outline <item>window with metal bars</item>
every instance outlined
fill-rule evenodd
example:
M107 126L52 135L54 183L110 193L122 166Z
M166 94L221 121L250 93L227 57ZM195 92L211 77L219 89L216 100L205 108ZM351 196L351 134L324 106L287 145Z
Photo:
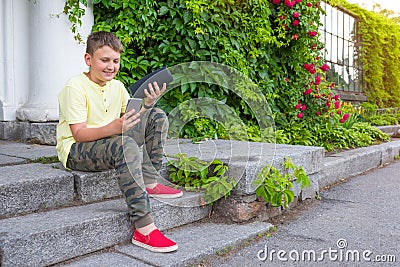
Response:
M358 21L356 16L351 15L350 13L331 6L325 2L321 2L321 5L327 13L321 16L322 27L320 29L320 37L322 42L325 43L325 57L329 66L330 64L330 69L327 73L326 77L328 81L337 83L336 91L349 93L362 93L363 89L363 73L360 55L361 57L360 42L357 32L357 25Z

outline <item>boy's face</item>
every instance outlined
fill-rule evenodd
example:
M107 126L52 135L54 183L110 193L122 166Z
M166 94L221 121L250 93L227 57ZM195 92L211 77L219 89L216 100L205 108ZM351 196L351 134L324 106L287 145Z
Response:
M109 81L113 79L117 73L120 67L120 53L115 51L111 47L107 46L103 46L94 52L92 56L90 54L86 53L84 57L86 64L91 68L88 75L91 80L101 86L105 85L107 81Z

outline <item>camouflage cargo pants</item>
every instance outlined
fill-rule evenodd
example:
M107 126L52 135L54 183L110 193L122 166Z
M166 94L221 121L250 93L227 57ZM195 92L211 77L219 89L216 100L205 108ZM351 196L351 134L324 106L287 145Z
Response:
M131 221L137 228L145 226L153 222L152 218L150 214L151 210L148 196L145 190L145 185L153 183L156 183L162 163L163 151L163 146L165 142L168 129L168 121L166 115L161 109L153 108L142 113L140 122L127 132L123 134L90 142L77 142L71 148L66 166L74 170L85 171L101 171L109 169L116 169L118 182L120 188L128 206ZM141 155L139 147L143 145L143 158Z

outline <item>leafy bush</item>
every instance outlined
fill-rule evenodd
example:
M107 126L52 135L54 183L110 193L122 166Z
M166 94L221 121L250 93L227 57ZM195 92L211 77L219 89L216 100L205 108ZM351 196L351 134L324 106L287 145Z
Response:
M373 115L366 118L367 121L372 125L379 126L396 125L399 123L398 116L394 114L376 114L378 115Z
M285 160L282 165L283 169L282 173L276 168L270 165L265 165L258 175L258 179L253 182L257 187L256 191L256 195L262 197L266 203L271 203L272 206L276 207L283 206L285 209L294 199L294 193L291 189L293 188L293 183L295 182L299 184L301 189L310 186L310 181L303 168L299 166L294 165L292 161L289 157L285 157Z
M187 157L186 154L181 153L174 155L170 155L168 156L174 159L168 161L167 165L169 166L169 176L174 183L181 186L184 186L186 190L205 190L204 199L205 203L211 203L223 196L227 197L236 184L234 178L229 178L226 174L228 167L219 160L216 159L210 162L203 161L196 157Z

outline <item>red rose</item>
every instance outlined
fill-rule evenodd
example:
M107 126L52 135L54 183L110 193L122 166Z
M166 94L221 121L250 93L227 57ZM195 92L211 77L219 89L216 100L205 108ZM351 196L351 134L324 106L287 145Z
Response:
M301 108L302 111L306 110L306 105L303 105Z
M296 1L295 0L293 1L288 0L284 0L284 3L286 6L291 8L292 7L296 4Z
M298 20L294 20L293 22L293 26L298 26L299 25L299 21Z
M320 68L321 70L325 72L329 70L330 69L329 65L325 64L323 64Z
M297 40L299 38L298 34L293 34L292 37L293 40Z
M310 88L309 88L303 92L305 93L303 94L307 95L312 93L312 89Z
M302 105L299 103L295 106L296 109L300 109Z
M315 77L315 82L313 82L317 85L319 85L321 81L321 78L318 76Z
M341 102L337 101L334 103L335 109L339 109L340 107L340 103Z
M273 4L277 5L280 4L281 0L273 0Z
M322 115L321 114L320 111L317 111L316 114L318 116Z
M318 33L315 31L310 31L309 30L308 35L313 37L317 35Z
M300 14L299 12L294 12L293 15L294 18L299 18Z
M303 118L304 114L305 113L300 112L302 113L297 114L297 118Z
M312 7L312 3L308 3L306 4L308 7Z

